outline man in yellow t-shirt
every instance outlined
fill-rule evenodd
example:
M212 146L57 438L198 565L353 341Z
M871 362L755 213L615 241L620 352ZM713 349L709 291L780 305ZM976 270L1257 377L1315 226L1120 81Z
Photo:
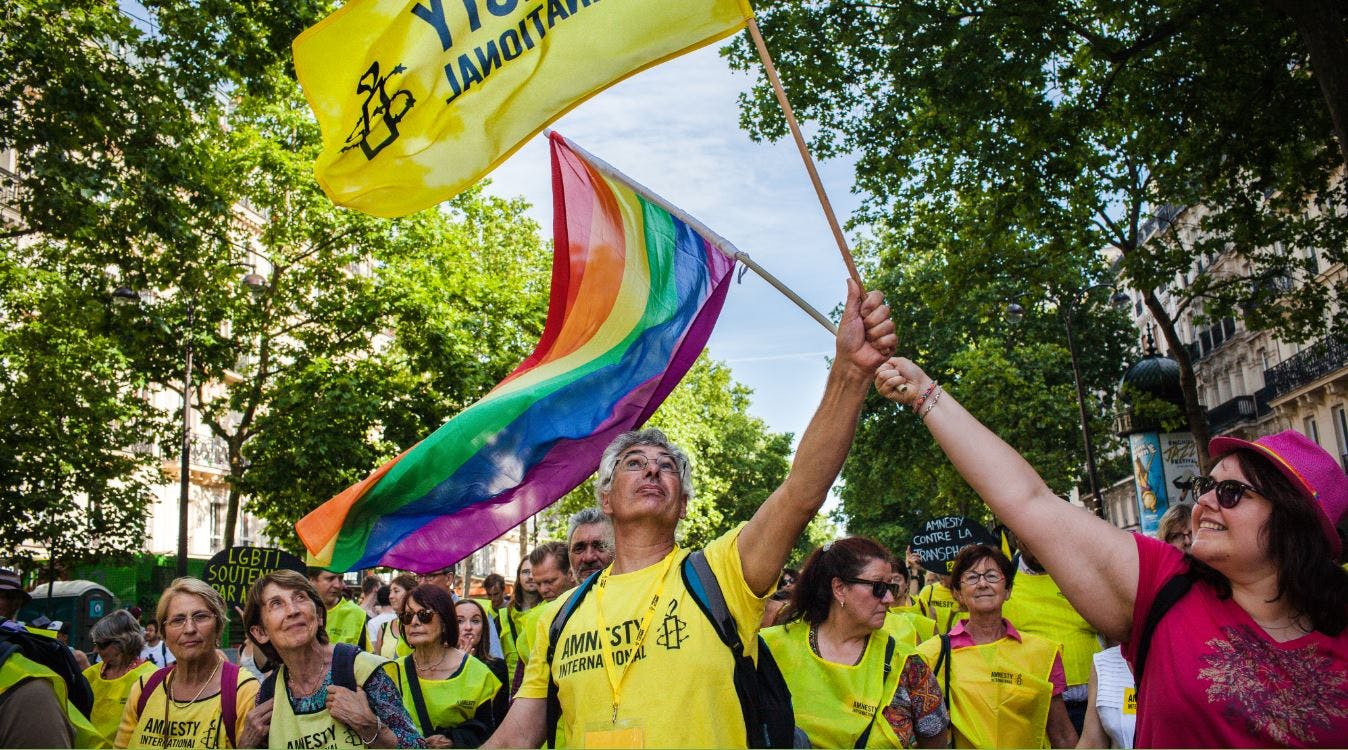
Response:
M735 659L685 587L679 566L688 553L676 545L675 533L693 495L691 463L658 429L622 434L607 447L600 461L595 487L600 509L614 521L615 555L571 613L548 661L550 616L541 617L536 627L524 682L504 722L483 747L537 747L546 741L570 747L747 747L746 725L732 678ZM757 658L757 633L766 597L771 593L794 542L821 507L851 445L862 403L877 369L892 352L896 341L892 322L879 294L872 292L864 301L857 286L849 282L848 298L838 328L836 355L820 407L802 436L790 474L746 523L714 540L703 551L750 658ZM550 681L555 681L561 710L555 739L548 734L547 699Z

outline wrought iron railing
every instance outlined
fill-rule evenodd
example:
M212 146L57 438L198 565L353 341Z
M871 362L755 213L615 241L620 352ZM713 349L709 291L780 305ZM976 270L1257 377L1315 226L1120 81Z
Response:
M1275 398L1322 378L1348 366L1348 342L1337 336L1332 336L1320 340L1301 352L1266 370L1264 376L1270 398Z

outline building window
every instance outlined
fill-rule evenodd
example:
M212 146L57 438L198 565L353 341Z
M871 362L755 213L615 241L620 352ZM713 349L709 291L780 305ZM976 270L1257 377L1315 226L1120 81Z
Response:
M1335 430L1337 447L1340 456L1341 466L1348 472L1348 414L1343 404L1333 407L1332 416Z
M1305 436L1309 438L1317 444L1320 444L1320 437L1318 431L1318 425L1313 417L1306 417L1303 422L1304 432Z

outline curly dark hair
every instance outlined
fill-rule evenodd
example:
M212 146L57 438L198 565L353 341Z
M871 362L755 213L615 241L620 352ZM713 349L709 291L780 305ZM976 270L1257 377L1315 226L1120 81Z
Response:
M410 603L414 602L435 613L442 623L441 643L448 647L457 647L459 636L456 609L452 596L437 585L425 584L412 589L405 600L404 613L415 611Z
M883 545L871 539L863 537L847 537L825 545L812 552L805 562L783 615L778 618L778 622L790 622L802 618L812 625L818 625L827 619L833 599L832 588L834 578L855 578L865 566L875 559L889 563L891 555Z
M1267 547L1267 553L1279 569L1277 599L1285 598L1296 616L1310 618L1313 629L1331 637L1336 637L1348 627L1348 574L1333 558L1329 543L1324 535L1315 501L1305 495L1265 457L1251 450L1237 450L1233 454L1245 476L1256 490L1270 501L1271 513L1260 534ZM1210 585L1222 600L1232 596L1231 583L1224 575L1191 555L1186 555L1193 577Z

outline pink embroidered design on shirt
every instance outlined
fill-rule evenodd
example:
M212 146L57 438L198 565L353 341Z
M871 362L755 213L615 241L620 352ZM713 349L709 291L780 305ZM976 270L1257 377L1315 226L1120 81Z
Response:
M1331 729L1331 718L1348 717L1348 676L1334 668L1330 656L1321 653L1316 644L1298 649L1282 649L1255 634L1246 626L1223 626L1221 630L1228 640L1213 638L1205 644L1212 651L1200 657L1207 666L1199 672L1199 678L1208 682L1207 695L1209 703L1224 703L1223 713L1229 720L1243 722L1249 732L1283 745L1315 743L1318 729Z

